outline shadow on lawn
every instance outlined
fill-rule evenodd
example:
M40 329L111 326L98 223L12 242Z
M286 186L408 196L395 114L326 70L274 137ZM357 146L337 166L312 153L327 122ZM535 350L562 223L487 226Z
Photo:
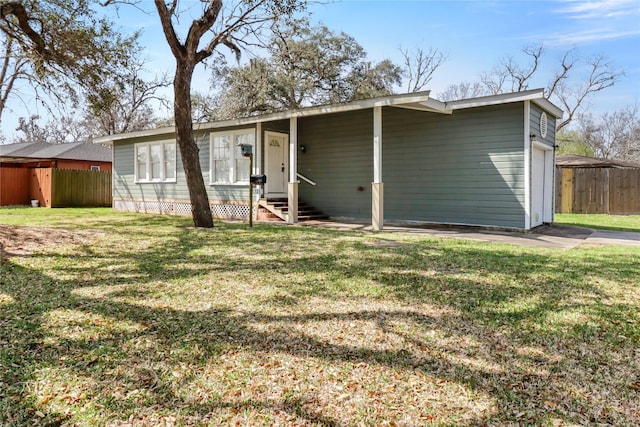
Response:
M541 251L513 251L462 243L447 248L427 239L390 248L378 248L343 239L344 234L330 231L266 229L262 241L240 229L208 232L181 227L168 234L163 245L98 252L90 246L80 247L70 255L43 254L32 258L61 257L56 275L4 259L0 266L0 378L1 384L0 423L50 425L80 422L86 404L99 420L126 420L129 415L166 414L178 409L178 416L205 423L222 410L286 413L295 421L328 427L353 423L315 410L312 396L300 393L280 399L257 399L212 394L201 403L182 392L198 374L175 374L181 366L201 367L229 352L244 351L378 365L401 371L418 371L488 394L496 403L496 410L463 421L460 412L437 422L473 425L504 423L544 424L556 420L577 424L611 423L624 418L632 425L640 415L630 416L620 408L638 400L638 392L612 380L600 383L590 381L591 369L614 370L617 363L632 363L639 339L637 326L626 322L635 315L632 306L600 303L607 297L592 280L625 280L635 274L635 264L624 258L584 257L584 266ZM313 296L337 301L350 297L347 281L356 280L381 285L385 298L406 303L429 304L450 309L439 320L414 309L367 309L342 312L322 311L310 313L268 314L268 310L238 310L222 304L204 309L177 309L161 302L161 282L199 280L214 282L230 271L248 278L261 274L272 278L274 287L282 290L283 298L265 298L266 308L294 307ZM371 321L382 333L398 335L405 343L401 349L377 348L375 343L358 345L330 342L291 327L295 324ZM32 384L48 376L64 375L87 384L84 390L68 389L44 396ZM577 322L556 330L541 327L550 316L581 306L589 319L588 326ZM489 367L462 361L473 354L453 340L438 342L428 338L427 330L475 341ZM574 391L585 387L623 400L598 412L588 394ZM403 333L392 325L400 320L425 333ZM85 296L77 290L107 288L101 296ZM240 249L232 256L223 257L217 246ZM51 313L55 312L69 319L51 326ZM297 232L306 235L304 251L296 245ZM131 393L144 390L143 408ZM359 255L346 261L342 255L355 249ZM626 341L614 341L620 330L627 334ZM284 262L282 254L299 254ZM255 328L256 323L269 326L266 330ZM611 350L616 352L616 361L609 360ZM478 272L472 281L465 273ZM575 297L586 294L590 303ZM64 386L64 376L56 379Z

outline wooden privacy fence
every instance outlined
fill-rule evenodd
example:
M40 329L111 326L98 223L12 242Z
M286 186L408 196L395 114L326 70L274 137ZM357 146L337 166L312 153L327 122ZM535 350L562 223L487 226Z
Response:
M556 213L595 214L640 214L640 169L594 168L556 168Z
M112 173L107 171L68 170L62 169L51 169L52 174L51 189L51 207L106 207L112 205Z

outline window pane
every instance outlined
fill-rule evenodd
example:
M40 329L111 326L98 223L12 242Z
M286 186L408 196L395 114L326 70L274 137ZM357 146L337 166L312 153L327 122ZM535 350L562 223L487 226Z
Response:
M248 182L250 174L249 167L250 161L248 157L242 156L242 151L239 145L250 145L254 148L254 132L237 134L235 140L236 146L234 151L235 155L235 182Z
M175 171L176 167L175 150L176 148L175 143L164 144L164 150L165 172L165 179L175 179Z
M236 180L239 181L248 182L250 173L249 169L250 163L249 159L243 157L239 159L236 159Z
M137 179L142 180L147 180L147 146L141 145L143 146L136 146L137 158Z
M162 177L161 173L162 161L162 145L151 145L151 179L161 179Z
M214 163L214 173L216 178L215 181L218 182L225 183L229 182L229 160L215 160Z
M222 182L224 183L229 182L229 167L230 169L229 161L231 141L231 135L216 135L213 140L213 145L212 156L214 161L213 164L214 164L212 172L213 176L212 178L213 182Z

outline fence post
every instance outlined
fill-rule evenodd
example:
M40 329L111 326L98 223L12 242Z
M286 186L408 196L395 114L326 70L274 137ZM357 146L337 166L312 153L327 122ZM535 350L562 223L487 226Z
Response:
M573 195L574 191L573 184L573 176L574 172L573 169L567 168L562 168L562 194L561 213L573 213Z

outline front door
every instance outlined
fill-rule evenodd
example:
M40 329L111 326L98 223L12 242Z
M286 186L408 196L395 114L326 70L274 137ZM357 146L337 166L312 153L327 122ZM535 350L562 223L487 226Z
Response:
M282 197L286 196L287 188L287 176L286 153L288 142L288 135L279 133L267 132L265 134L266 139L265 144L265 166L267 179L265 191L267 197Z

